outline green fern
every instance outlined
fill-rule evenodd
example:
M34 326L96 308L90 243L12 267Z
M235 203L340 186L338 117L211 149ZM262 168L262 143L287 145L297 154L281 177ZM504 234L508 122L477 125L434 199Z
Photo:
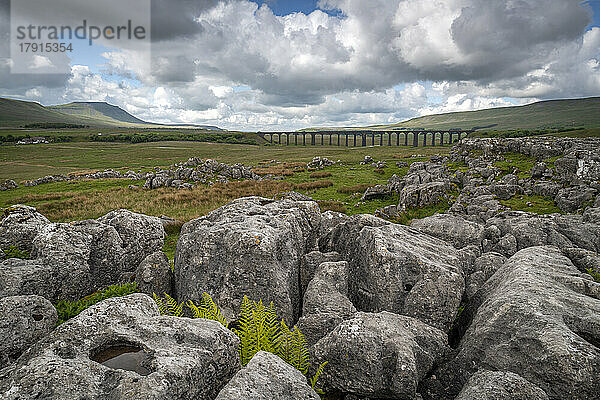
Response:
M318 368L315 374L309 381L310 384L313 389L316 393L320 394L324 394L324 391L321 389L316 387L316 385L320 376L323 372L324 368L328 363L328 361L324 361Z
M238 349L242 365L246 366L255 354L259 351L265 351L277 355L286 362L306 375L310 366L310 355L306 339L297 326L290 330L285 321L278 318L273 301L266 307L261 300L255 302L244 296L241 306L236 327L230 329L240 338L240 344ZM183 316L183 305L185 304L189 309L193 318L202 318L215 320L227 327L227 321L208 293L203 293L200 302L196 304L190 300L184 303L179 303L165 292L163 299L154 293L153 297L162 315ZM322 390L314 388L327 362L323 362L318 368L314 377L308 379L310 384L317 393L323 394Z
M220 322L223 326L227 327L227 319L218 308L208 293L204 292L202 295L202 298L198 306L191 300L186 303L187 307L191 310L193 318L200 318L214 320Z
M589 275L591 275L595 282L600 282L600 271L599 273L597 269L591 268L586 269L586 270Z
M183 307L184 303L179 303L172 297L168 294L164 292L164 299L160 297L153 293L154 300L156 302L160 312L162 315L166 315L179 317L183 317Z

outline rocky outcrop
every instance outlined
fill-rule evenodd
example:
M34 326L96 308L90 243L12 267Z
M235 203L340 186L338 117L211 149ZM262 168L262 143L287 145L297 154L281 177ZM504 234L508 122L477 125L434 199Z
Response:
M161 250L164 242L165 232L160 218L145 215L132 212L128 210L120 209L109 212L104 216L98 218L98 222L114 227L122 241L122 245L124 252L124 263L128 265L128 270L133 271L146 256L156 251Z
M597 193L598 193L596 189L583 185L581 186L576 186L560 189L557 193L554 200L557 206L564 212L572 213L579 209L587 203L591 205L593 202Z
M26 400L38 398L67 399L83 398L98 399L213 399L240 368L240 363L237 348L239 341L234 334L215 321L160 316L156 305L150 297L142 294L135 294L124 297L108 299L89 308L76 317L64 323L34 345L20 358L6 379L0 381L0 397L7 400Z
M333 331L319 341L315 346L316 364L329 360L322 376L326 392L350 394L373 398L415 399L418 385L447 350L445 334L438 330L413 318L386 312L374 314L360 312L354 318L343 322Z
M190 158L186 162L172 165L167 169L161 169L148 174L145 178L144 188L151 189L162 187L191 188L197 183L207 184L220 183L225 183L231 180L258 180L265 179L254 173L251 169L239 164L230 165L211 159Z
M429 205L438 203L448 199L452 187L446 167L441 163L435 163L415 162L410 165L408 173L403 180L404 184L402 189L400 190L399 209L404 210L411 207L423 207Z
M600 336L600 285L578 271L568 258L564 257L557 247L543 246L524 249L512 256L484 285L478 292L463 314L472 315L472 320L459 345L457 355L447 364L434 372L424 385L423 397L431 399L450 398L456 396L471 375L481 368L497 371L518 373L530 383L539 387L552 399L584 399L595 398L600 391L600 383L597 378L600 368L600 352L597 347Z
M445 242L422 233L412 228L390 223L366 214L353 217L347 222L338 225L331 233L327 242L321 243L322 250L337 250L349 264L349 297L358 310L371 312L388 311L411 316L442 330L448 330L456 314L464 288L464 279L459 255L456 249Z
M342 260L340 254L336 252L322 253L316 250L306 254L302 257L300 271L300 285L302 296L305 293L310 281L314 278L316 272L320 265L325 262L334 262Z
M121 210L114 211L97 220L87 220L70 223L45 223L42 216L27 209L33 216L29 216L20 224L9 224L8 232L14 232L13 237L23 236L22 243L29 243L29 238L35 234L31 247L31 260L5 260L0 269L0 296L35 294L43 296L54 302L60 299L78 299L108 285L128 280L146 256L162 248L164 234L164 230L159 219Z
M158 251L147 256L140 264L135 272L135 279L138 291L152 296L155 293L161 297L165 293L173 295L173 275L171 270L171 266L167 257L162 251Z
M325 262L321 263L314 278L310 281L303 300L302 316L298 322L297 326L303 333L309 346L313 345L343 321L353 317L357 312L355 307L348 298L348 264L345 260L338 262Z
M57 312L50 302L44 298L39 296L13 296L9 297L0 298L0 369L6 367L9 363L13 362L26 350L33 344L41 338L48 334L55 328L57 321Z
M18 187L17 183L13 180L9 179L10 180L5 180L4 182L0 183L0 191L3 191L10 190L18 188Z
M540 215L522 212L504 212L488 220L486 224L486 240L484 240L484 251L496 251L508 257L517 251L532 246L552 245L561 248L578 247L596 252L600 251L600 223L591 221L580 215Z
M240 399L253 400L320 400L319 395L308 385L305 377L297 370L278 357L270 353L261 351L254 355L246 367L238 372L219 393L215 400L236 400Z
M10 246L15 246L20 249L31 252L33 240L44 226L50 224L49 220L32 207L24 205L15 205L6 209L0 220L0 248L4 249Z
M472 219L482 223L507 209L500 206L498 202L512 199L515 195L539 195L553 201L562 212L580 212L592 205L600 190L598 179L600 175L600 156L596 153L600 142L597 138L574 139L574 138L529 137L501 139L494 138L464 139L455 146L451 153L451 160L456 164L464 164L467 168L457 170L450 180L462 187L460 195L452 207L451 212L465 215ZM528 170L523 166L534 162L533 167ZM483 195L491 197L482 200ZM516 159L515 163L508 161Z
M484 236L484 226L480 224L466 220L458 216L446 214L435 214L433 216L418 220L413 220L411 226L426 234L439 238L450 243L457 248L462 248L469 245L481 246Z
M468 272L465 294L467 299L472 299L476 293L491 276L506 262L507 258L500 254L493 252L483 254L474 261L472 270Z
M36 180L28 180L23 183L24 186L29 187L36 186L42 184L57 182L83 180L93 180L116 179L123 179L140 180L145 179L146 175L140 172L128 171L126 173L122 173L119 171L115 171L111 169L87 174L74 174L66 175L62 174L56 175L50 175L35 179Z
M277 201L256 197L237 199L203 217L186 223L182 228L177 248L175 269L176 293L179 298L198 301L204 291L210 294L228 317L234 318L244 295L256 300L260 299L267 304L273 301L278 311L291 325L299 316L300 293L299 272L302 256L316 248L316 234L320 221L320 212L316 202Z
M455 400L548 400L546 393L538 387L532 384L518 375L510 372L486 371L481 371L474 374L469 380Z
M325 157L316 156L308 163L306 164L307 168L319 169L319 170L336 164L336 162L330 160Z

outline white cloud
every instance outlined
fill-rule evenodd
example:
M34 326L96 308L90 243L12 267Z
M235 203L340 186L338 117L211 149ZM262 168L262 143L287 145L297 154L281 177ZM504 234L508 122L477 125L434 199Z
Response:
M245 0L189 2L180 0L170 9L164 0L158 10L157 38L152 49L152 64L144 63L134 50L109 51L103 54L107 61L102 75L91 73L88 67L75 65L62 91L20 82L20 90L6 78L0 62L0 86L43 101L49 99L110 101L145 119L166 122L214 124L233 129L266 129L299 128L315 125L351 125L394 122L425 113L455 111L518 104L544 98L598 95L600 91L600 27L583 32L589 21L588 10L577 0L515 0L505 1L469 0L321 0L321 7L341 9L342 16L333 16L318 10L308 15L297 13L282 17L274 15L269 8ZM138 79L139 85L130 85L130 79Z

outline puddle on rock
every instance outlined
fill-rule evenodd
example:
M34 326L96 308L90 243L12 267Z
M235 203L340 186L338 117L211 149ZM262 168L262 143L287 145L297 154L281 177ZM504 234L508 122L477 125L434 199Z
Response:
M144 350L137 346L123 344L118 345L113 345L102 350L94 354L91 359L108 367L114 369L119 369L133 371L143 376L149 375L151 371L143 365L149 365L149 356Z

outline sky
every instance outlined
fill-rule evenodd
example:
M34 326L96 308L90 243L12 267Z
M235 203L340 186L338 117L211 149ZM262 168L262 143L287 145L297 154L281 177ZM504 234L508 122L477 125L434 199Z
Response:
M78 50L64 59L66 74L12 74L8 41L10 33L9 0L0 1L0 96L40 102L45 105L82 101L105 101L119 106L138 117L152 122L207 124L233 130L291 130L319 126L358 126L393 123L428 114L524 104L547 99L600 96L600 0L305 0L151 0L151 53L133 46L112 47L106 43ZM126 15L125 10L105 6L107 18ZM62 12L58 7L43 10L49 18Z

